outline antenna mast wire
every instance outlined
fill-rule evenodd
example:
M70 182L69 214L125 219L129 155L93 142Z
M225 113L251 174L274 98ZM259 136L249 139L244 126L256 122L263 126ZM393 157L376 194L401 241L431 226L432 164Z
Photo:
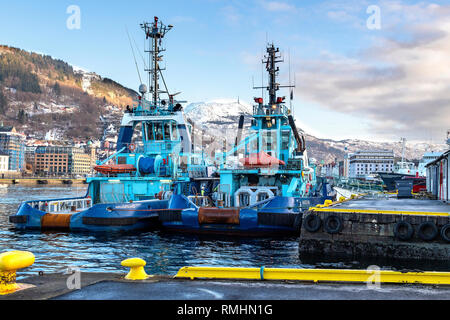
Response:
M126 30L128 37L129 41L131 50L132 52L135 64L139 79L139 80L142 85L142 80L140 74L138 65L136 59L133 47L131 41L130 35L129 34L128 29L126 26Z

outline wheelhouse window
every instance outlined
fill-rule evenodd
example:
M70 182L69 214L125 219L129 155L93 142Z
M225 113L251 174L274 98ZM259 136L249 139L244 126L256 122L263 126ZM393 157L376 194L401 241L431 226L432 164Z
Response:
M160 140L164 140L163 129L162 124L160 123L154 123L155 139L155 140L160 141Z
M167 140L171 140L171 127L170 123L164 123L164 139Z
M285 150L289 149L289 145L290 131L288 130L284 131L282 131L282 149Z
M147 123L146 130L147 136L147 140L155 140L155 137L153 128L153 124L151 123Z
M178 140L178 136L177 125L176 123L172 123L172 140Z
M276 156L277 146L277 131L268 130L263 132L262 137L262 145L263 151L264 151L273 156Z

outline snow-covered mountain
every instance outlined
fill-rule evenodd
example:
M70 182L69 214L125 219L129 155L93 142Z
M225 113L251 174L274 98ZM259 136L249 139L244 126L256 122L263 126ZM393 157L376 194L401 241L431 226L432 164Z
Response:
M23 132L28 136L36 139L53 138L57 140L98 139L101 134L103 125L99 118L120 118L122 114L122 109L131 104L137 93L133 90L127 88L114 81L79 67L75 67L61 60L45 55L35 53L7 46L0 45L0 121L7 125L15 126L18 131Z
M216 99L208 102L190 103L185 109L186 115L195 123L203 128L210 128L216 124L218 124L222 127L236 128L236 120L243 113L246 117L252 115L253 106L250 104L236 100L228 99Z
M232 144L236 136L239 118L242 113L245 117L244 129L248 129L250 125L250 121L253 111L253 106L246 102L228 99L218 99L206 102L191 103L185 107L185 114L195 125L196 136L205 135L207 140L214 137L218 137L222 139L226 137L228 143ZM402 150L402 146L400 142L376 142L354 139L350 139L337 141L330 139L320 139L304 132L307 144L309 156L328 163L338 159L342 159L346 153L353 152L360 150L393 150L396 157L401 157ZM410 160L417 160L421 159L424 153L430 151L440 152L449 148L445 143L439 144L417 143L407 142L405 148L405 157ZM297 128L302 131L298 124Z

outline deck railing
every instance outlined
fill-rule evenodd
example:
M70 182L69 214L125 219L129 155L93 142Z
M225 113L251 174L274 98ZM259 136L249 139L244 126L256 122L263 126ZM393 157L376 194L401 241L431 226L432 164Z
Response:
M91 198L75 198L73 199L48 200L44 200L32 201L26 203L33 208L44 212L56 214L57 213L71 213L85 210L93 206Z

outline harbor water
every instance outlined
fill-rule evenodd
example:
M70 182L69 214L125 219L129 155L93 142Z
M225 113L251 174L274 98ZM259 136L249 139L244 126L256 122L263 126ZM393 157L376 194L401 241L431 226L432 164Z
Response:
M165 232L158 230L129 233L104 233L100 234L84 233L25 231L16 230L7 218L16 212L20 202L29 200L84 196L86 192L86 186L36 186L2 185L0 189L0 252L11 250L25 250L33 252L37 259L33 266L20 272L20 277L37 274L38 272L51 273L63 272L69 267L76 267L85 272L112 272L123 273L127 271L119 264L123 259L134 257L143 258L147 263L146 270L152 274L174 274L183 266L271 267L292 268L342 268L363 269L375 263L371 261L327 261L324 257L308 258L308 260L300 260L298 250L298 238L247 238L183 235ZM450 271L450 262L433 265L416 262L390 263L382 262L376 264L383 269L412 269Z

